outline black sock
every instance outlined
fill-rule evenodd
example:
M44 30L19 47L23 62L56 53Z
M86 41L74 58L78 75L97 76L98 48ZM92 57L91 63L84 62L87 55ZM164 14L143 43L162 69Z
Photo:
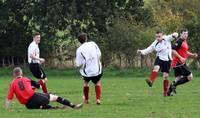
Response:
M76 106L68 100L60 97L58 97L57 99L57 103L58 102L64 105L69 106L73 108Z
M189 81L187 77L183 76L185 77L180 78L180 79L173 84L176 86L177 86L185 83Z

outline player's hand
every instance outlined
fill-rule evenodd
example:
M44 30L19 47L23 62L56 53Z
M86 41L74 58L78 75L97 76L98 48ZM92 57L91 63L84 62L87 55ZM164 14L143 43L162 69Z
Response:
M138 49L137 52L139 54L143 53L141 51L141 50Z
M45 59L43 58L41 58L39 59L40 63L44 63L45 61Z
M6 110L11 111L11 106L12 100L10 100L6 99L5 104L5 109L8 109Z
M182 63L185 63L186 61L186 59L182 57L179 58Z
M197 53L193 53L194 57L193 55L193 58L197 58L198 56L198 54Z
M172 35L173 37L178 38L178 35L180 35L176 32L175 31Z

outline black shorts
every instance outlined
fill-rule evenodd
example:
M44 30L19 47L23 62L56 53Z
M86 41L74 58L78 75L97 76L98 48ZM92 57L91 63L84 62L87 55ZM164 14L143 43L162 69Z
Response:
M38 63L30 63L29 66L30 70L34 76L35 77L39 79L45 79L46 77L46 75L43 70Z
M48 106L50 99L50 95L49 94L41 93L34 93L34 94L31 99L27 102L25 106L29 109L38 109L43 108L43 109L51 106L49 104Z
M161 66L160 67L161 72L164 72L169 73L171 61L170 60L168 61L164 61L160 59L159 58L158 56L155 61L154 66L157 65Z
M174 70L175 77L182 76L189 76L191 73L190 69L188 68L186 64L182 65L178 63L176 66L176 67L173 68Z
M100 74L96 76L90 77L84 77L83 75L83 79L88 82L91 80L94 84L98 84L97 83L101 78L103 74L103 73Z

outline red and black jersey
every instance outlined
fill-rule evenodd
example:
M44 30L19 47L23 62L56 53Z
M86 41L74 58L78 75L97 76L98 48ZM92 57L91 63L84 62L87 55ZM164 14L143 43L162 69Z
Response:
M30 100L34 93L34 90L32 89L31 80L25 77L19 77L11 81L9 89L7 96L8 101L9 100L12 100L14 95L15 94L18 100L21 104L25 104Z
M176 50L179 55L187 60L188 56L187 52L188 52L189 47L188 46L187 41L180 38L179 38L172 47L173 50ZM174 56L173 55L172 66L173 67L174 67L178 64L177 63L181 64L185 64L187 62L184 62L184 63L180 61L178 57Z

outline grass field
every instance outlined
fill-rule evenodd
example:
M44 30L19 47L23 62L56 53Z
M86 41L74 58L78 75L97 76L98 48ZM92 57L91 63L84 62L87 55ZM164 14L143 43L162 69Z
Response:
M9 83L11 76L6 75L10 73L9 69L5 71L0 68L0 103L2 104L0 107L0 118L66 118L200 118L200 111L200 79L198 71L195 74L194 80L187 84L178 87L177 90L178 93L172 97L163 97L162 92L162 81L161 77L158 77L155 84L152 88L148 88L144 80L148 77L149 71L139 70L133 70L115 71L113 70L105 71L102 80L102 103L99 107L95 103L95 97L94 86L90 82L90 104L84 105L82 109L76 110L71 109L53 110L28 110L23 106L18 103L15 98L12 106L12 110L10 111L5 110L3 106ZM50 70L52 71L47 71L48 75L48 87L50 92L55 93L68 99L75 103L82 102L82 81L79 76L78 72L73 70ZM170 80L173 80L173 75L171 75ZM30 75L27 70L26 74ZM52 105L60 105L55 103Z

